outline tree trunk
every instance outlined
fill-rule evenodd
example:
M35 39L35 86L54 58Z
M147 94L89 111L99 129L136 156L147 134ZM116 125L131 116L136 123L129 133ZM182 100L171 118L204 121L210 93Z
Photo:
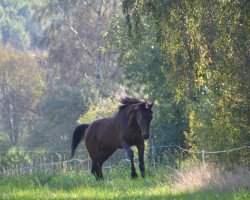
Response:
M6 77L5 71L3 71L3 80L1 90L2 88L2 100L3 98L2 107L2 116L4 124L4 128L8 135L9 139L9 141L12 143L10 144L14 144L13 126L12 122L13 122L11 115L11 108L9 95L7 90L7 86Z

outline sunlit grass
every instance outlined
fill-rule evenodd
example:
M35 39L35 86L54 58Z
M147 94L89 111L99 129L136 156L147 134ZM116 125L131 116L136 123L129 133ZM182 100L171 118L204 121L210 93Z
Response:
M227 192L223 192L205 191L207 192L197 191L193 193L180 191L174 192L167 183L169 170L165 169L160 169L155 172L148 170L148 175L145 179L139 178L135 180L131 180L129 176L129 168L122 168L117 167L109 173L105 171L105 180L101 181L96 181L94 177L89 173L80 174L76 173L46 175L42 174L30 175L15 177L0 178L0 199L186 199L230 199L234 199L236 200L249 198L249 190L248 192L244 190Z

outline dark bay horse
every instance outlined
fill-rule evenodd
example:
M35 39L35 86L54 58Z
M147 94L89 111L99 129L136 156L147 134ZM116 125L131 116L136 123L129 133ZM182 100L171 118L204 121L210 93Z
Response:
M95 121L90 125L88 127L85 132L84 137L85 144L90 156L92 162L92 166L91 173L98 179L103 179L102 168L103 163L119 148L124 148L131 162L131 177L133 178L137 177L137 175L134 164L134 153L130 146L136 146L138 150L139 164L139 168L141 172L142 177L145 177L144 152L144 140L149 139L150 128L150 124L153 117L152 106L153 108L153 103L148 103L147 101L135 98L127 97L121 100L122 105L119 108L118 112L114 116L109 118L105 118Z

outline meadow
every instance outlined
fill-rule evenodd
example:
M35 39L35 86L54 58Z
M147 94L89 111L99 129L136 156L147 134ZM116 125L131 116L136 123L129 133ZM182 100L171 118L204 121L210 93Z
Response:
M246 189L216 190L218 189L192 189L191 191L174 189L170 182L172 172L168 169L161 168L156 170L148 170L147 178L143 179L139 177L133 181L129 176L129 168L120 167L116 167L113 169L104 173L105 179L102 181L96 181L94 177L89 173L75 173L53 174L49 175L41 174L24 175L9 177L1 177L0 182L0 199L79 199L155 199L198 200L210 199L227 200L232 199L236 200L245 199L250 199L250 191Z

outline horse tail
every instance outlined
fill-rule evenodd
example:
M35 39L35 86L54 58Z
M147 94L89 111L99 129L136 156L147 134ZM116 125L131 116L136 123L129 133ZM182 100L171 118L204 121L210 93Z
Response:
M78 145L81 141L82 140L83 140L85 132L89 125L90 124L82 124L78 126L77 126L74 131L73 134L71 148L71 158L73 158L75 153L75 151Z

